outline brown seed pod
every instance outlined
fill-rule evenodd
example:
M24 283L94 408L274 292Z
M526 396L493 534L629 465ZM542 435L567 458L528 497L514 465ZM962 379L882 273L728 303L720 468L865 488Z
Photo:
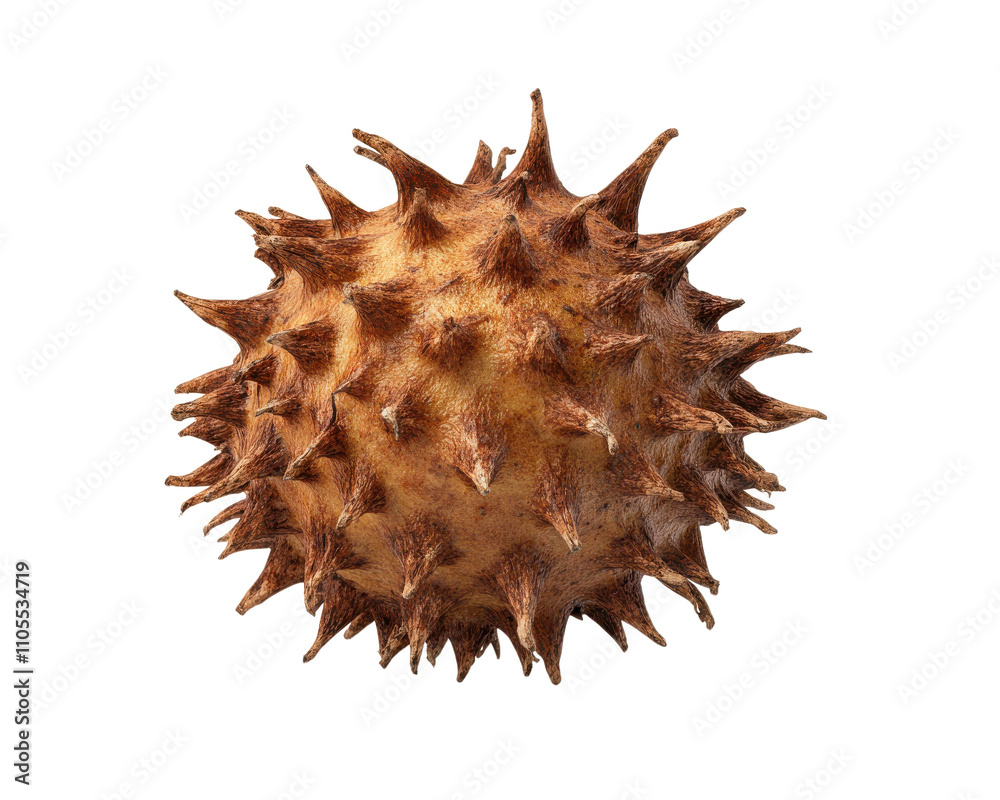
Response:
M697 584L718 591L705 559L700 527L740 521L770 534L774 529L751 511L771 507L745 490L781 491L777 479L745 454L744 438L824 415L762 395L742 375L756 361L805 349L787 343L796 333L720 332L718 320L742 303L698 291L688 281L688 263L744 209L734 209L709 222L662 234L637 234L639 200L652 166L677 131L667 130L601 192L578 198L563 187L554 169L540 92L535 91L530 135L518 166L504 178L508 147L496 159L482 142L466 181L455 184L379 136L355 131L360 153L391 173L399 193L395 204L365 212L308 168L327 213L316 221L272 207L273 218L239 212L253 230L260 257L275 273L268 290L246 300L203 300L177 293L195 314L230 335L240 347L234 363L181 384L177 391L203 395L174 409L174 419L194 419L181 433L206 440L221 452L203 466L167 483L202 488L184 507L245 491L246 496L212 518L205 530L235 520L225 553L267 548L264 572L238 607L241 613L286 588L302 583L307 610L322 615L309 661L342 629L349 639L375 622L382 665L407 648L414 671L424 649L432 665L450 640L461 679L503 631L526 674L539 654L555 683L567 620L589 617L625 649L624 622L662 645L642 599L641 578L649 575L687 600L710 628L714 621Z

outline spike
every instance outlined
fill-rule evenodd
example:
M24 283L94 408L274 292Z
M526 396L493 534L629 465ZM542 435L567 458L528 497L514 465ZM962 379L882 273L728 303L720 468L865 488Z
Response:
M495 185L500 181L506 168L506 158L510 155L515 154L517 150L507 147L503 147L498 155L495 167L494 167L490 176L489 182Z
M571 210L568 214L556 218L546 232L546 236L550 239L559 247L566 250L574 250L582 248L588 245L590 240L586 222L586 215L588 211L596 206L602 198L599 194L592 194L580 200Z
M603 413L598 414L588 410L567 395L561 395L548 404L545 422L560 434L576 434L581 435L591 433L600 436L606 440L609 455L615 455L618 450L618 442L608 426L607 414Z
M572 605L566 605L561 607L549 608L543 607L539 608L534 620L533 626L537 648L552 683L557 686L561 681L560 661L565 632Z
M526 170L515 177L510 177L486 192L486 196L501 200L510 211L521 211L531 202L528 192L528 186L533 180L532 174Z
M532 284L537 277L538 271L533 255L520 229L516 218L512 213L504 217L495 233L478 251L480 275L487 285L502 287L524 287Z
M669 435L674 433L699 431L723 433L730 433L734 428L727 419L715 411L691 405L685 402L678 393L666 387L662 387L651 399L652 412L647 417L659 435Z
M354 152L384 167L388 166L387 161L379 153L359 145L353 148Z
M195 400L176 405L171 412L172 419L179 421L193 417L208 417L240 427L245 423L247 394L246 388L241 384L235 383L226 385Z
M297 215L275 206L270 206L268 209L268 213L277 218L289 220L307 220L304 217Z
M286 508L271 488L251 485L246 487L247 495L246 511L235 526L219 540L226 542L226 546L218 559L223 559L234 553L255 549L271 548L282 538L289 535L296 536L301 532L294 528Z
M669 141L678 136L678 130L671 128L660 134L635 161L613 180L600 194L602 199L597 207L609 221L621 230L633 232L637 230L640 200L650 172Z
M508 637L521 663L523 673L526 677L531 673L534 662L538 660L533 654L532 650L524 647L518 637L517 622L508 610L500 613L495 612L490 615L490 623L494 625Z
M411 287L408 281L397 279L389 282L362 285L355 283L345 284L342 288L345 302L354 308L360 328L368 335L378 338L390 336L400 332L408 323L413 312L412 305Z
M268 252L258 247L252 255L270 268L274 276L267 286L268 290L272 290L283 286L285 278L284 268L273 253Z
M401 612L403 625L405 626L410 646L410 666L413 674L417 674L420 657L424 646L432 630L436 628L447 611L455 602L455 598L441 590L425 585L416 595L401 602Z
M638 272L624 275L609 281L603 281L592 288L589 299L593 306L609 316L613 316L617 318L632 318L637 312L645 290L653 280L653 276L647 273Z
M425 406L427 402L425 382L412 376L393 389L387 401L380 411L380 415L387 433L397 441L411 439L420 432L422 425L426 418Z
M269 294L258 295L244 300L202 300L175 290L174 295L204 321L224 332L236 341L242 351L250 349L257 345L263 338L274 312L274 297Z
M802 331L800 327L788 331L763 333L746 332L743 347L736 353L717 365L717 373L724 384L730 383L753 365L766 359L786 354L809 352L806 348L786 344Z
M492 171L492 149L480 140L476 156L473 165L464 182L465 185L484 183L489 179Z
M337 332L336 324L331 320L319 320L273 334L267 338L267 342L289 353L303 370L314 372L326 369L332 361Z
M435 217L430 208L426 189L421 187L414 190L412 202L406 211L400 224L404 240L411 251L428 247L439 242L446 234L446 230L443 224Z
M256 433L256 440L249 446L248 453L240 459L226 477L188 500L182 507L182 512L193 505L202 502L209 502L223 496L239 491L251 481L272 477L280 477L284 472L288 463L288 456L284 445L273 426L261 427Z
M527 325L522 327L523 343L518 350L517 358L521 364L551 377L561 377L566 375L567 368L565 350L558 326L547 314L538 314L527 321Z
M701 387L698 403L708 409L724 416L729 425L729 430L718 429L720 433L728 433L736 430L743 433L756 432L767 432L771 430L771 424L724 398L707 383Z
M306 169L320 194L329 214L338 237L344 236L345 231L353 231L369 220L371 214L353 203L342 194L323 180L310 165L306 165Z
M491 403L481 398L472 404L471 409L454 420L445 436L445 449L451 464L469 478L481 495L488 495L491 485L504 461L507 453L503 430L498 413Z
M687 264L703 249L697 242L683 241L656 249L635 252L623 262L622 267L626 272L641 272L653 276L650 285L661 293L670 294L679 286L686 273Z
M402 625L398 609L379 606L374 611L374 618L379 640L380 666L385 669L393 658L408 645L408 635L406 627Z
M707 458L714 468L726 470L744 481L747 485L764 492L784 491L775 474L761 470L761 466L746 455L741 442L732 437L721 437L716 441L711 443Z
M724 505L714 491L705 481L701 472L693 465L683 464L674 471L673 484L682 491L687 502L705 512L710 520L716 522L725 530L729 530L729 516Z
M279 365L278 357L274 353L270 353L265 356L252 361L239 369L234 375L234 380L241 383L248 380L260 384L270 386Z
M309 291L316 292L355 279L369 247L370 237L356 236L338 239L273 236L258 234L254 237L259 248L273 255L282 269L290 269L300 277Z
M535 641L532 628L537 603L542 583L549 569L538 553L522 547L513 550L497 562L486 577L487 582L495 588L510 610L516 623L516 639L528 651L535 650Z
M645 235L640 236L640 240L647 248L659 248L685 241L697 242L700 250L709 243L730 224L745 213L746 208L734 208L708 221L687 228L665 233Z
M324 588L331 579L338 579L338 572L361 569L367 565L367 560L356 553L346 535L331 529L322 521L314 520L308 526L305 533L305 582L304 601L307 612L313 615L323 602Z
M378 366L368 354L361 354L358 365L348 371L345 376L336 387L333 392L333 397L342 393L360 399L365 399L370 395L374 387L375 375Z
M551 154L547 124L545 118L541 90L535 89L531 94L533 108L531 128L527 144L517 168L516 172L529 171L538 180L541 188L553 190L567 194L557 175Z
M585 328L585 346L592 357L611 366L621 367L632 364L644 344L651 342L653 338L650 334L632 335L618 329L596 325L592 325Z
M602 590L599 601L612 618L623 620L658 645L666 647L666 642L653 625L646 607L641 587L641 573L636 571L625 571L610 587Z
M755 527L763 533L771 535L776 534L777 530L765 520L759 516L745 509L734 504L729 510L731 518Z
M448 630L444 624L439 624L431 633L427 641L426 648L426 657L428 661L432 666L436 666L436 661L444 649L448 641Z
M619 646L623 652L628 649L628 645L626 635L621 620L613 616L605 609L594 605L588 604L583 610L584 614L594 620Z
M718 593L719 583L710 573L705 557L700 529L697 524L692 524L682 531L676 541L664 541L656 550L657 556L672 569L689 580L709 589L714 596Z
M234 464L234 460L229 454L221 453L187 475L179 476L171 476L166 479L165 485L175 487L191 487L208 486L225 477Z
M827 419L826 415L816 410L784 403L760 393L753 386L743 379L737 379L730 390L730 399L750 410L756 415L771 423L771 430L779 430L811 418L815 418L823 420Z
M323 646L355 619L367 611L371 604L371 599L349 584L334 577L326 583L325 592L322 599L323 609L316 638L313 644L303 658L304 662L312 661Z
M539 476L538 487L533 500L532 510L540 519L554 527L568 546L571 553L579 551L581 547L577 526L580 504L577 487L577 477L564 458L549 462Z
M460 318L448 317L442 320L426 324L421 331L420 352L430 360L449 370L456 370L475 347L477 340L475 327L487 319L486 315L476 314Z
M745 301L738 299L734 300L716 296L696 289L685 279L681 279L678 284L684 305L693 323L702 330L711 332L718 330L718 323L723 316L743 306Z
M265 414L271 414L277 416L293 416L299 413L303 410L303 404L297 396L289 395L273 399L256 410L254 416L258 417Z
M198 377L180 384L174 390L176 394L199 393L205 393L213 391L232 381L236 369L231 365L213 370Z
M287 539L280 539L271 551L264 568L261 574L236 608L237 612L242 615L252 608L283 590L303 581L303 565L302 558Z
M225 447L234 435L234 430L227 422L205 416L196 418L191 424L179 431L178 436L193 436L209 443L218 448Z
M344 634L344 639L349 639L353 638L374 622L374 616L370 610L361 614L353 620Z
M410 206L414 190L419 187L426 188L429 197L434 199L448 197L456 193L460 188L423 163L398 148L382 137L354 129L353 136L364 144L378 152L384 159L386 168L393 174L399 194L398 208L406 208Z
M386 500L385 493L379 483L374 470L366 459L360 458L350 463L343 493L344 501L342 511L337 521L336 530L341 531L364 514L378 512L384 507Z
M627 495L635 496L654 495L673 500L684 500L683 495L669 486L660 475L642 448L631 440L619 441L618 453L608 462L608 468L619 491Z
M403 526L390 528L384 532L385 539L401 566L403 582L402 595L403 599L408 599L439 566L453 564L458 558L459 554L446 531L424 514L418 514L407 519Z
M475 624L460 624L452 627L449 633L455 655L458 670L457 677L458 683L463 681L477 658L491 642L495 642L496 629L489 625Z
M734 498L736 502L748 508L752 508L758 510L772 510L776 507L773 504L769 503L740 490L734 492Z
M247 500L243 499L233 504L222 511L215 515L203 529L204 535L207 535L214 528L224 523L240 517L247 512Z

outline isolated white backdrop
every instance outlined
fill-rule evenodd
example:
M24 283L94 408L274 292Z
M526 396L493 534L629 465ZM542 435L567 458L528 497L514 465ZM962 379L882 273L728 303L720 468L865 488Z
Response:
M163 4L10 0L0 23L4 107L0 241L5 287L3 606L13 608L12 563L33 563L35 702L33 786L12 791L40 797L411 797L758 798L805 797L1000 798L996 751L999 604L995 510L997 280L998 66L995 44L1000 7L988 2L634 2L470 3L423 0L345 4L188 1ZM670 644L664 651L633 632L625 655L594 625L571 620L558 688L539 669L525 680L508 645L501 662L485 656L459 685L449 653L411 678L404 657L379 670L373 632L331 642L312 664L300 663L316 629L292 589L240 618L232 609L263 565L260 551L216 562L221 546L199 535L211 507L176 516L186 490L164 488L163 479L207 460L209 446L174 435L172 386L230 360L232 347L170 296L175 287L202 297L247 297L268 279L235 208L322 213L305 162L364 207L383 207L395 198L385 171L352 153L352 126L383 134L455 180L464 177L479 142L523 148L533 87L543 90L557 166L577 194L599 190L665 127L679 128L648 183L640 231L676 230L740 205L750 210L691 265L699 288L748 301L727 323L773 331L802 325L799 341L815 354L765 362L749 376L765 393L826 411L830 419L749 440L749 451L788 486L767 517L781 532L770 538L742 524L706 531L707 554L723 589L711 602L718 624L709 634L683 602L648 587L654 620Z

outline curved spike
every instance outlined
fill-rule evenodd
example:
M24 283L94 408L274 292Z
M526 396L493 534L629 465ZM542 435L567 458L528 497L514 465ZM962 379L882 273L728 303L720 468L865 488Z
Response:
M233 504L217 514L203 527L203 534L206 535L213 529L218 526L234 519L238 518L247 513L248 505L248 501L244 499Z
M427 190L423 187L418 187L413 194L413 198L400 223L404 241L410 250L422 249L437 243L443 239L446 234L445 226L432 214L428 200Z
M432 666L436 666L436 661L443 651L448 641L448 630L442 622L432 631L428 638L426 645L426 656L427 660Z
M177 386L174 391L176 394L207 393L219 388L231 382L236 371L234 366L230 365L213 370L200 376L182 383Z
M527 321L527 328L522 328L523 341L516 352L516 357L521 365L553 378L565 377L567 368L565 350L558 326L551 318L544 314L540 314Z
M387 161L380 154L373 150L358 145L353 148L355 153L364 157L383 167L388 167Z
M484 183L489 179L492 171L492 149L480 139L476 156L473 165L464 182L465 185Z
M454 625L449 632L449 636L456 659L458 682L463 682L475 661L491 643L496 641L496 629L489 625L471 623Z
M651 170L668 142L678 136L678 130L671 128L660 134L637 159L601 191L601 202L597 207L612 224L622 230L632 232L636 231L638 226L638 214L641 197Z
M701 406L714 412L723 415L730 425L730 430L720 430L719 433L728 433L734 430L744 434L754 432L767 432L771 430L771 424L724 398L709 385L705 383L700 390L698 401Z
M360 328L367 335L378 338L387 337L400 332L408 323L413 313L411 285L404 279L396 279L392 281L363 285L355 283L345 284L342 288L344 302L354 307Z
M194 417L208 417L240 427L245 424L246 414L247 390L242 384L235 383L226 385L192 401L176 405L170 413L175 422Z
M680 283L685 274L686 265L703 249L697 242L683 241L653 250L638 251L623 262L623 269L628 272L642 272L652 276L651 286L662 293L671 293Z
M713 595L718 594L719 582L712 575L708 568L704 552L700 528L697 524L692 524L682 531L676 540L664 540L656 549L657 556L672 569L692 582L708 588Z
M273 255L283 268L290 269L299 275L309 290L315 292L356 278L363 257L369 246L369 238L356 236L339 239L320 239L300 237L270 236L257 234L254 239L259 248Z
M287 510L270 486L246 486L247 495L245 511L236 525L218 541L226 541L226 546L218 559L223 559L234 553L257 549L272 548L281 539L289 535L297 536L301 532L294 527Z
M541 520L554 527L567 545L571 553L579 552L581 545L577 525L580 508L580 502L577 485L577 477L564 458L551 460L543 469L538 479L538 485L532 503L532 510Z
M652 622L646 607L641 587L641 573L636 571L627 571L602 592L599 601L611 617L622 620L646 636L655 643L661 646L666 646L666 642L656 629Z
M604 438L610 455L615 455L619 449L617 439L609 429L606 413L595 413L585 408L567 395L562 395L548 403L544 422L557 432L563 434L595 434Z
M705 246L730 224L746 212L746 208L734 208L708 221L686 228L666 233L642 235L638 239L648 248L659 248L686 241L691 241L699 244L699 250Z
M821 412L813 409L787 404L758 392L753 386L743 379L736 379L730 390L730 399L738 403L760 417L771 423L771 430L779 430L806 420L813 418L824 420L828 417Z
M589 294L589 299L593 306L607 315L622 318L632 318L638 310L645 290L653 281L653 276L643 272L637 272L618 277L608 281L601 281L598 285L593 285Z
M589 244L590 239L586 223L586 215L588 211L596 206L602 198L599 194L592 194L582 199L565 215L556 218L546 231L545 235L557 246L566 250L574 250L582 248Z
M628 650L628 644L626 636L621 620L613 616L605 609L598 606L588 604L583 609L582 613L593 620L616 642L623 652Z
M220 449L226 446L235 434L234 429L226 422L210 417L197 417L195 421L178 432L178 436L193 436L206 442Z
M342 393L359 399L366 399L373 391L377 367L376 363L365 354L363 354L357 366L347 370L345 375L334 389L333 397Z
M531 250L521 231L516 217L512 214L505 216L491 238L478 250L479 264L479 271L483 281L489 285L507 288L528 286L534 282L538 274L538 268Z
M678 284L681 291L682 300L693 324L697 327L708 332L717 331L719 321L727 314L743 306L746 302L741 299L729 299L710 294L694 288L686 279L682 279Z
M702 408L686 403L678 393L666 387L662 387L651 399L651 412L647 417L658 435L669 435L674 433L699 431L723 433L730 433L734 428L725 417L713 410Z
M725 530L729 530L729 516L721 500L709 485L705 482L701 473L693 465L682 465L674 470L673 481L674 485L682 491L688 503L704 511L708 518L717 523Z
M731 518L753 526L765 534L772 535L777 533L777 529L761 517L739 506L734 503L728 510Z
M349 639L353 638L374 622L374 616L370 610L361 614L353 620L344 634L344 639Z
M493 169L489 179L490 183L495 185L500 181L506 168L506 160L508 156L516 153L516 150L508 147L503 147L499 153L497 159L496 164Z
M419 662L424 646L431 633L439 624L445 614L454 603L454 598L437 588L425 585L416 595L401 602L401 617L406 630L410 646L410 666L413 674L417 674Z
M275 299L269 294L258 295L244 300L203 300L175 290L174 295L205 322L223 331L237 342L241 350L247 350L259 344L264 337L274 313Z
M323 646L356 618L368 611L372 602L370 598L351 585L339 579L335 578L327 582L322 600L323 608L316 639L308 651L303 657L304 662L312 661Z
M516 638L522 647L529 652L535 649L535 641L532 626L541 586L548 571L548 567L539 554L522 547L508 552L506 557L499 560L485 577L486 581L495 588L512 613L516 624Z
M764 501L741 490L734 492L735 501L747 508L752 508L756 510L772 510L776 507L768 502Z
M257 417L267 414L271 414L277 416L293 416L301 412L304 408L302 401L296 396L290 395L273 399L256 410L254 416Z
M350 463L343 493L344 501L342 511L336 523L337 532L342 530L364 514L378 512L385 506L386 496L377 478L373 468L365 458L359 458Z
M320 177L311 166L306 165L306 170L320 194L338 236L343 236L345 231L354 231L372 217L370 213L356 205Z
M425 514L418 514L409 518L402 527L393 527L384 531L385 539L401 566L403 583L402 594L403 599L409 599L439 566L453 564L458 559L459 553L452 543L451 538L443 528L435 523Z
M182 476L171 476L166 479L165 485L173 487L197 487L208 486L220 480L226 476L235 462L231 456L225 453L221 453L190 473Z
M511 176L486 192L487 196L500 200L504 203L507 208L513 211L520 211L530 203L530 199L527 188L534 178L529 171L523 171L515 177Z
M465 358L475 349L477 342L475 327L487 319L485 314L475 314L460 318L448 317L442 320L425 324L421 330L420 353L446 369L456 370Z
M553 685L558 685L561 681L560 661L567 622L572 608L572 604L559 607L541 607L536 614L533 625L537 650L542 659L548 675Z
M261 574L236 608L237 612L242 615L247 611L283 590L303 581L303 562L301 556L286 539L279 539L271 551L264 568Z
M632 496L654 495L673 500L684 500L683 495L669 486L660 475L642 448L630 439L619 442L618 453L609 461L607 466L616 488L624 494Z
M786 344L801 332L801 327L786 331L762 333L746 332L743 346L740 351L717 365L715 370L725 385L729 383L758 362L784 354L810 352L806 348Z
M268 209L268 213L277 218L289 220L300 220L307 221L305 217L294 214L276 206L270 206Z
M479 399L466 411L450 424L444 439L445 453L450 463L470 480L481 495L487 495L494 480L507 455L504 433L500 418L493 405L485 399Z
M532 115L531 128L526 146L517 168L516 172L529 171L538 180L541 187L568 194L559 179L555 169L550 148L548 128L545 118L542 96L540 90L536 89L531 93L532 107Z
M256 259L267 265L272 272L274 276L267 286L268 290L272 290L281 287L284 283L285 278L284 267L273 254L258 247L253 254Z
M425 188L431 198L447 197L456 193L460 187L442 176L434 170L403 151L382 137L355 129L351 132L355 138L376 151L382 156L386 167L393 174L399 194L398 208L407 208L411 203L414 190L419 187Z
M599 325L585 326L585 347L592 357L610 366L621 367L632 365L643 346L654 339L650 334L642 334L632 335L618 329Z
M188 500L182 507L182 512L192 505L203 502L209 502L223 496L239 491L251 481L272 477L280 477L284 472L288 464L288 455L284 444L274 428L270 426L262 429L257 435L257 439L250 447L249 452L238 461L226 477Z
M367 561L355 552L347 536L340 532L331 530L322 522L314 522L307 527L304 535L306 552L305 563L305 582L304 601L307 612L313 615L322 603L325 589L330 580L339 580L338 572L360 569L367 565Z
M764 471L757 463L748 457L743 449L741 442L734 441L734 437L721 437L716 441L711 443L708 450L707 459L713 468L725 470L745 482L746 486L769 493L776 491L784 491L778 480L777 476L772 473Z
M337 334L337 326L330 320L320 320L272 334L267 338L267 342L289 353L304 370L312 372L329 367L333 357Z
M399 609L382 605L374 608L374 619L378 635L380 659L380 666L385 669L393 658L408 645L408 636L406 627L402 625Z
M250 362L235 372L233 380L241 383L248 380L260 384L270 386L279 365L279 360L273 352Z

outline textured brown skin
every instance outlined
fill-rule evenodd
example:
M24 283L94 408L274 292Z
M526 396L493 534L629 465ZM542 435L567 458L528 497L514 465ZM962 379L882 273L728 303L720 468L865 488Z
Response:
M535 91L530 139L518 166L503 179L507 147L496 161L483 143L465 184L453 183L377 136L355 131L358 152L392 171L399 201L374 213L361 210L310 170L330 217L312 221L272 207L273 219L238 211L256 233L257 255L275 274L267 292L242 301L205 301L177 294L199 316L233 336L241 349L233 364L178 386L178 391L206 393L174 410L175 419L196 419L184 432L214 444L222 453L188 476L169 478L168 486L208 486L183 506L247 491L205 529L238 518L223 554L262 547L271 551L265 570L237 608L242 613L283 589L301 583L310 613L322 608L319 635L306 660L343 628L349 638L374 621L383 665L408 645L414 672L425 643L431 663L450 639L462 678L502 631L511 640L526 675L539 654L555 683L567 618L589 616L625 648L623 620L662 645L643 604L640 578L651 575L688 600L710 628L714 621L696 584L718 591L706 564L699 527L736 518L769 533L775 530L746 508L771 508L743 490L781 491L776 479L745 454L742 441L748 433L773 431L822 413L766 398L743 380L741 373L761 358L806 350L786 343L795 333L720 332L717 320L741 303L699 292L688 283L687 262L744 209L687 229L652 235L636 234L639 198L653 163L677 131L666 131L603 192L580 199L563 188L553 168L540 93Z

